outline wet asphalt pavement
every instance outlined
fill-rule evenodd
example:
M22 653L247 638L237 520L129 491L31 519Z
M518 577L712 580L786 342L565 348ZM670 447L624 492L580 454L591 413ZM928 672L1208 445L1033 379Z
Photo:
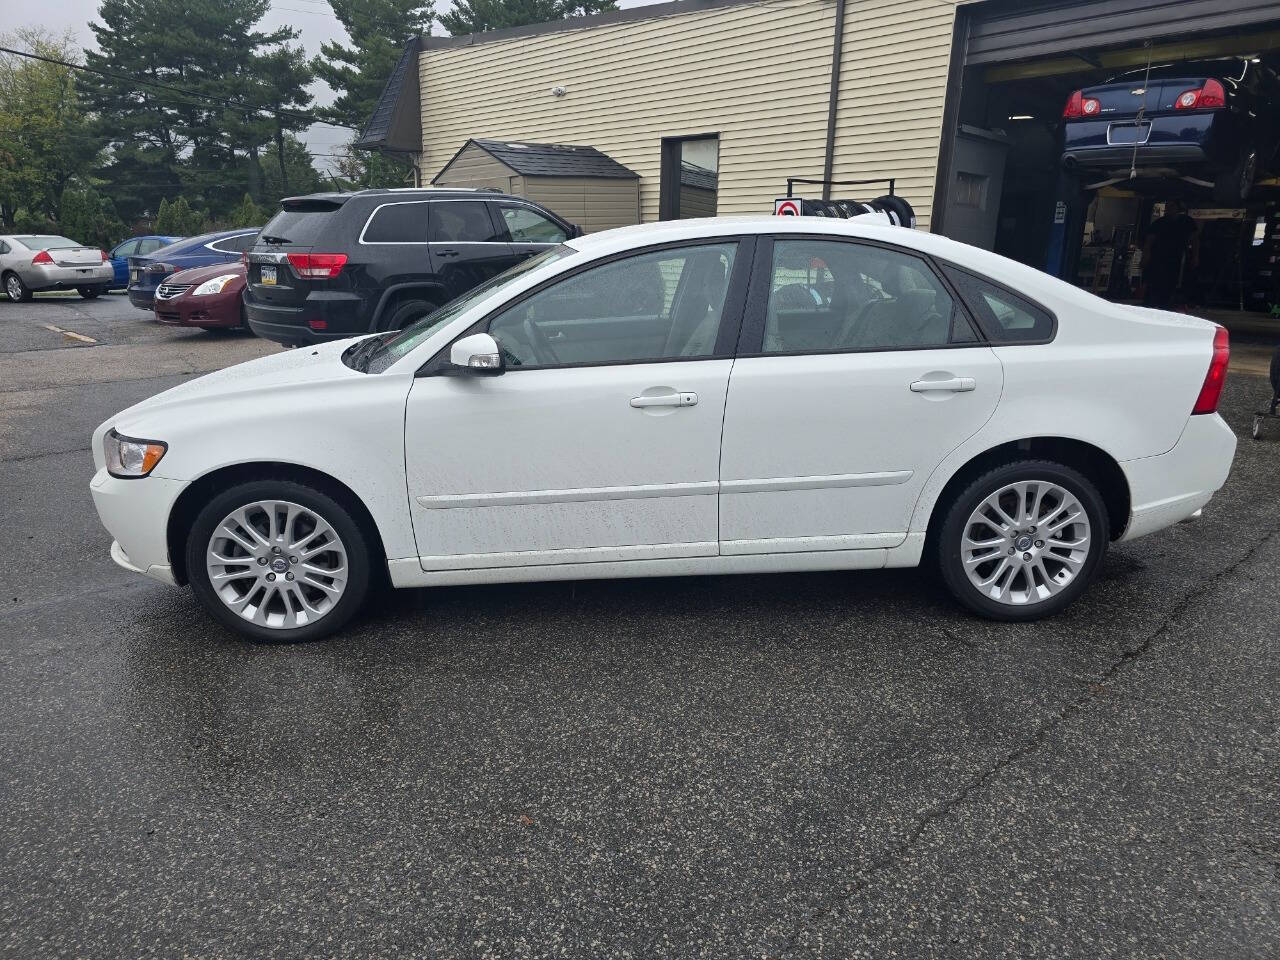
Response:
M88 495L90 429L115 410L194 374L274 349L257 340L158 328L117 296L86 305L75 298L0 305L0 788L0 955L17 958L264 957L1273 957L1280 949L1280 420L1261 443L1246 439L1253 409L1268 395L1265 379L1234 372L1223 411L1243 438L1231 480L1200 521L1114 548L1093 591L1058 620L1031 626L996 625L961 614L929 576L915 571L648 580L437 589L393 594L337 638L311 646L252 646L220 630L189 595L114 568Z

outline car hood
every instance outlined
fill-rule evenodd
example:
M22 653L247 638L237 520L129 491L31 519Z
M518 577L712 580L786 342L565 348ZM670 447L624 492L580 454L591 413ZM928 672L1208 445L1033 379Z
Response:
M197 284L220 276L234 275L242 282L245 278L245 266L239 262L233 261L229 263L220 263L186 269L178 271L166 278L167 282Z
M108 429L114 428L122 435L148 439L163 438L172 430L206 410L239 401L261 401L265 410L272 400L297 389L313 389L336 380L377 376L352 370L341 361L341 354L355 339L325 343L314 347L293 349L242 363L207 374L159 393L128 408L103 422L94 433L93 446L95 461L101 460L101 439Z

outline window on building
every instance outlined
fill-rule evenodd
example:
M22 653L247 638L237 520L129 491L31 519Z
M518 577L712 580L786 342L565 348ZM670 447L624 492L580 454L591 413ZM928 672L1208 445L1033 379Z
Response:
M662 156L660 194L660 219L674 219L716 216L718 204L718 135L663 139Z

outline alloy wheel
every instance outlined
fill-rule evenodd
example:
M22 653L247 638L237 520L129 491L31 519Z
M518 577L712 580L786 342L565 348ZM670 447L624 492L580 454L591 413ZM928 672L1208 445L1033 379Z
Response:
M1083 570L1093 544L1091 527L1086 510L1077 497L1061 485L1045 480L1025 480L1003 486L982 500L969 517L962 536L961 558L968 580L982 595L1002 604L1017 606L1035 605L1056 595L1070 585Z
M11 275L6 280L6 292L11 301L18 302L22 300L23 291L21 282L17 277Z
M312 509L287 501L256 501L233 510L216 526L206 549L206 564L209 580L216 595L227 608L250 623L276 630L296 629L316 622L336 607L348 584L348 552L334 527Z

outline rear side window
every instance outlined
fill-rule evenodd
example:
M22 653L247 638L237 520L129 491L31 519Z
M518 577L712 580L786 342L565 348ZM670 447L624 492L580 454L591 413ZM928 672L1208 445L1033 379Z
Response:
M207 245L214 250L226 253L239 253L252 249L256 241L257 234L245 234L216 241Z
M394 203L381 206L373 214L364 230L362 243L425 243L427 236L428 207L425 202L414 203Z
M1052 339L1055 331L1055 318L1048 310L986 279L950 265L944 265L943 270L955 285L989 341L994 344L1007 343L1043 343Z
M497 241L498 237L488 211L487 204L481 201L440 201L431 204L429 223L429 241L442 243L487 242Z
M147 238L137 241L137 246L136 253L139 255L147 255L159 249L167 242L159 238ZM132 253L121 253L122 256L132 255Z

